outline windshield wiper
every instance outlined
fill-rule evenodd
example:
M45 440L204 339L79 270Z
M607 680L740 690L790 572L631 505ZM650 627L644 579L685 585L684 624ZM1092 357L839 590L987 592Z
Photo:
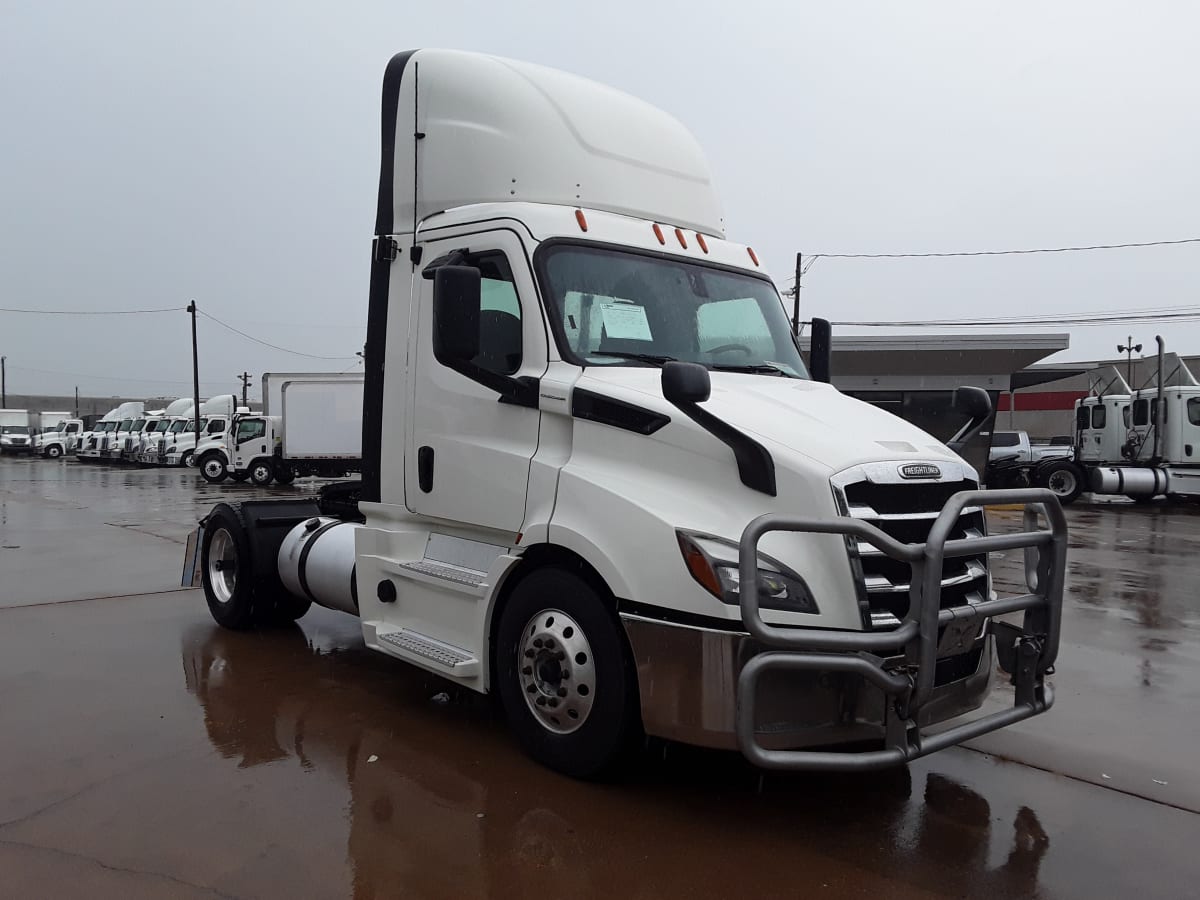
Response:
M587 354L589 356L598 356L640 361L660 366L664 365L667 362L676 361L673 356L611 351L593 351Z
M778 366L767 363L747 365L725 364L709 364L709 368L714 370L756 374L776 374L785 377L792 378L797 377Z

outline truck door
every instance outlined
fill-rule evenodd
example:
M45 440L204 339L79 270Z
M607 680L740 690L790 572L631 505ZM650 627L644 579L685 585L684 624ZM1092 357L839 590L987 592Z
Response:
M410 400L404 463L406 507L418 514L514 533L520 531L524 518L531 460L537 447L540 418L538 409L500 401L497 391L439 363L433 353L432 322L433 280L424 278L420 266L414 273L412 295L417 303ZM424 243L423 260L425 268L455 251L466 251L454 264L475 266L481 271L480 352L473 362L494 373L514 377L541 377L547 367L547 337L524 249L516 234L506 229Z

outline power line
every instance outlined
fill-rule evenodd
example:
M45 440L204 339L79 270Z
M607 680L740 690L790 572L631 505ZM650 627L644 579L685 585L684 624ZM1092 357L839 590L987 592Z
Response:
M1064 314L1044 316L962 319L894 320L888 321L836 321L831 324L848 327L939 327L948 328L971 327L1046 327L1061 326L1096 327L1131 322L1163 322L1200 320L1200 308L1191 307L1189 311L1171 312L1139 312L1115 315L1111 313L1074 315Z
M867 253L823 253L804 254L813 258L840 259L880 259L935 258L1021 255L1093 251L1181 245L1200 243L1200 237L1182 239L1075 246L966 251Z
M183 311L185 307L173 307L171 308L139 309L131 310L52 310L17 308L0 308L0 312L43 315L96 316L129 315L151 314Z
M332 356L312 354L283 347L257 338L230 325L201 309L198 309L199 314L228 330L256 343L278 351L308 358L323 360L343 360L352 359L352 356Z

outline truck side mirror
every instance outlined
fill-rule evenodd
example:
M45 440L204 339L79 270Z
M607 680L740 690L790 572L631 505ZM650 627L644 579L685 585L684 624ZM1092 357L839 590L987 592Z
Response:
M992 406L990 396L985 390L972 386L960 386L955 390L953 403L955 410L969 417L967 423L947 442L947 446L956 453L961 452L966 445L988 422L992 413Z
M703 402L709 399L711 392L711 382L709 371L700 364L688 362L670 361L663 366L661 376L661 386L664 398L673 405L678 406Z
M813 318L811 324L812 329L811 334L809 357L809 363L810 373L814 381L825 383L831 383L832 326L828 320L820 318Z
M447 366L473 360L479 352L480 334L481 276L479 268L456 265L444 265L435 269L432 320L434 353L437 360Z

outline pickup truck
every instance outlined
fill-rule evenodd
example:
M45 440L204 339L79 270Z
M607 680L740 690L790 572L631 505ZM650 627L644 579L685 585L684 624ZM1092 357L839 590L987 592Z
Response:
M1038 444L1032 443L1026 431L997 431L992 434L989 455L989 463L1022 464L1037 463L1047 459L1062 458L1071 458L1073 454L1073 445L1069 436L1052 437L1047 444Z

